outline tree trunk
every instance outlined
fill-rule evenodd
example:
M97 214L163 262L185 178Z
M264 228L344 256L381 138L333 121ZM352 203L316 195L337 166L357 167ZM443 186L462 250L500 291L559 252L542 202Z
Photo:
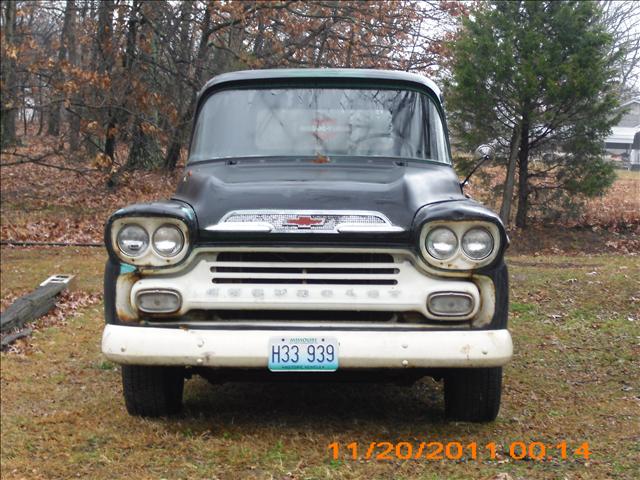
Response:
M182 140L184 136L184 131L182 126L184 122L190 120L191 111L192 93L185 82L182 89L180 87L176 93L176 116L178 124L167 122L165 126L171 133L165 156L162 163L163 167L168 170L173 170L177 164L182 146ZM193 65L193 44L196 28L191 29L193 20L197 15L193 15L193 10L194 4L190 2L185 2L181 5L180 26L180 46L178 51L182 62L187 65Z
M520 228L526 228L527 224L528 204L529 190L528 181L529 175L528 171L529 153L529 128L528 119L523 118L523 122L521 134L519 157L518 161L519 165L519 180L518 203L518 207L516 217L516 226Z
M22 109L23 131L23 135L27 136L28 129L27 112L28 108L26 90L25 86L21 87L22 93Z
M186 127L188 126L195 107L196 92L194 91L189 100L187 107L180 116L178 125L174 127L164 163L164 168L168 170L172 170L176 167L180 154L186 133ZM208 51L209 39L211 32L211 4L207 2L201 29L200 41L195 60L195 65L192 84L200 84L205 59Z
M3 41L7 46L3 49L9 53L2 60L2 81L3 85L2 106L2 110L0 116L0 135L2 147L16 144L16 116L18 109L18 104L16 84L16 58L17 54L9 51L15 47L16 11L16 2L4 2L4 24Z
M113 27L113 0L104 0L98 3L98 20L94 53L94 60L95 70L101 75L110 75L113 65L112 33ZM104 153L112 159L115 151L115 125L111 108L107 108L101 119L102 124L106 130L104 145ZM98 91L96 88L94 104L111 104L111 96L109 91Z
M262 15L259 15L258 20L258 26L253 48L253 54L256 59L262 59L264 48L264 39L265 25L264 20Z
M38 114L38 130L36 134L37 136L41 135L44 129L44 122L45 110L43 106L43 94L44 86L43 82L39 79L38 96L38 106L37 110Z
M65 17L69 15L69 22L67 30L68 59L71 66L74 67L78 65L78 46L76 42L76 9L75 0L67 0ZM80 101L78 93L72 93L70 98L71 108L66 110L69 121L69 148L71 153L74 154L78 151L80 123L80 116L77 110Z
M519 149L521 141L520 129L520 125L516 125L513 130L513 131L510 143L510 152L506 179L503 194L503 198L500 212L500 216L505 226L508 227L510 222L511 211L513 196L516 169Z
M127 170L134 170L146 168L145 159L145 135L142 129L142 119L138 116L135 121L132 133L132 140L129 149L129 153L125 168Z
M164 160L162 150L155 135L146 131L144 127L145 122L157 123L158 111L154 110L145 111L138 108L134 117L131 132L131 140L128 157L124 170L151 169L162 165ZM157 15L154 5L148 2L144 3L134 1L133 10L135 14L129 26L127 45L128 69L134 70L142 82L153 83L153 74L139 66L138 59L135 49L138 37L142 40L150 38L150 50L147 54L153 63L157 63L157 47L154 34L150 22L142 21L137 29L133 19L138 19L141 11L141 18L154 20ZM182 9L183 13L181 20L185 20L185 26L188 34L188 15L192 7L192 3L186 2ZM181 36L181 42L187 42ZM182 30L181 35L186 33Z
M124 53L122 57L122 64L123 70L135 75L136 61L136 48L138 33L138 29L140 1L134 0L131 7L127 24L126 45ZM112 114L108 128L105 146L105 153L112 158L114 158L116 141L115 136L117 126L121 125L124 128L128 122L129 114L125 112L128 105L129 97L132 93L131 83L130 82L124 93L124 98L122 103L123 111L121 112L116 111ZM138 161L137 156L142 150L135 145L137 135L140 129L141 123L140 117L141 113L139 113L134 120L134 126L131 131L132 142L129 146L130 148L128 160L124 168L132 167ZM129 165L133 158L133 165ZM131 155L133 149L133 157Z
M69 29L75 12L73 0L69 0L66 5L58 53L58 60L57 64L54 68L52 86L53 95L51 95L51 104L48 125L48 135L58 136L60 132L61 110L64 97L60 92L65 81L64 73L62 69L62 63L67 60L67 55L69 43Z
M115 137L116 129L116 125L113 116L109 120L106 127L106 132L104 147L104 152L112 161L115 157L116 141L116 135Z
M179 120L180 124L175 128L165 157L164 168L169 171L174 170L179 159L183 143L183 139L186 134L187 127L192 116L195 100L192 100L188 109Z
M352 24L349 28L350 28L350 38L346 55L345 67L348 68L352 68L352 59L353 47L355 35L355 28Z

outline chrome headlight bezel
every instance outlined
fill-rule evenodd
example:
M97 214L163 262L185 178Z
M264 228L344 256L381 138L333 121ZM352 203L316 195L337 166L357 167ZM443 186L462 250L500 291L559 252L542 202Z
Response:
M501 237L499 227L492 222L471 220L465 221L455 221L440 220L425 223L421 230L419 238L419 246L422 257L429 265L440 269L454 271L465 271L477 269L483 267L492 263L500 252L501 246ZM439 259L431 255L427 248L426 242L428 234L438 228L446 228L452 231L458 240L456 250L453 255L445 259ZM464 236L468 231L479 228L485 230L490 234L493 240L493 249L489 255L481 259L474 259L468 256L463 250L462 245Z
M453 257L458 250L460 241L455 233L450 228L443 226L438 226L433 228L425 235L425 239L424 243L427 251L430 256L438 260L443 261L447 260ZM438 256L435 252L436 249L430 246L430 239L439 231L445 234L450 234L453 240L451 253L447 255Z
M175 225L167 223L163 223L163 224L156 228L151 238L151 245L154 249L158 255L164 258L172 258L178 255L184 249L185 243L185 236L181 229ZM175 244L179 247L177 249L170 252L163 252L158 244L161 243L156 239L161 229L170 229L177 232L179 236L178 242Z
M118 218L112 222L111 227L110 235L112 251L118 256L120 260L126 263L142 267L161 267L175 264L181 261L189 253L189 231L187 225L179 219L170 217L136 217L135 216ZM144 251L140 255L134 256L129 255L120 249L117 241L119 232L128 225L135 225L144 229L149 237L148 245ZM153 238L157 229L169 225L175 227L179 230L183 238L183 244L181 249L171 256L166 256L158 252L154 246Z
M492 235L486 228L482 227L473 227L468 229L460 240L460 247L467 258L476 261L481 261L491 255L495 249L495 242ZM468 249L468 243L467 241L470 234L475 232L486 234L488 239L490 243L486 244L490 247L489 251L485 254L477 256L473 256Z
M150 245L149 232L141 226L135 223L125 223L116 234L114 245L118 250L118 252L128 258L138 258L145 254ZM142 241L142 245L139 251L132 253L127 250L126 240L123 239L123 233L127 230L131 230L133 229L138 230L140 235L145 237Z

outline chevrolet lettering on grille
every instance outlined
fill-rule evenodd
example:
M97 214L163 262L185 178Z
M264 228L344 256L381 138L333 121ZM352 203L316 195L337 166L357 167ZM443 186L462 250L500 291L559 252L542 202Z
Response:
M300 216L296 218L287 219L284 224L286 226L294 226L300 229L309 229L314 226L322 226L325 222L325 218L320 218L308 216Z

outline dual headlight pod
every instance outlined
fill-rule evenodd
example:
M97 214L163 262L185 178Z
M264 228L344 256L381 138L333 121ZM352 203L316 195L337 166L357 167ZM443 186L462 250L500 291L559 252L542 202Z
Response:
M467 270L480 267L489 264L495 257L499 248L500 235L496 226L490 223L465 221L466 222L434 222L424 226L420 237L421 249L424 257L427 262L437 267L455 270Z
M473 228L465 232L462 238L461 243L462 250L466 256L473 260L479 261L484 259L492 253L494 246L493 236L485 228ZM439 260L445 260L451 258L456 252L458 248L458 239L454 232L448 228L444 227L439 227L434 229L427 235L426 240L427 250L430 255Z
M143 266L161 266L175 263L182 259L186 253L187 247L188 231L186 225L177 219L155 218L124 218L116 220L112 227L112 243L114 252L125 262Z
M121 229L117 236L117 245L121 252L130 257L139 257L145 252L149 245L149 236L146 230L141 226L134 224L128 224ZM164 257L171 257L176 255L181 251L184 246L184 236L178 227L173 225L163 225L156 229L153 235L151 244L156 253Z

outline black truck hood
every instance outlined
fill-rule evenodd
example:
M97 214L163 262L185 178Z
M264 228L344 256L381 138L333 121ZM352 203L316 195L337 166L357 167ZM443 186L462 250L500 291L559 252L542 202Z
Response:
M367 210L382 213L395 225L409 231L416 212L425 205L464 198L454 171L450 166L417 161L399 162L389 159L341 159L328 161L322 159L247 159L207 162L188 166L173 198L190 204L194 210L201 230L218 223L224 215L231 211L268 209L277 210Z

